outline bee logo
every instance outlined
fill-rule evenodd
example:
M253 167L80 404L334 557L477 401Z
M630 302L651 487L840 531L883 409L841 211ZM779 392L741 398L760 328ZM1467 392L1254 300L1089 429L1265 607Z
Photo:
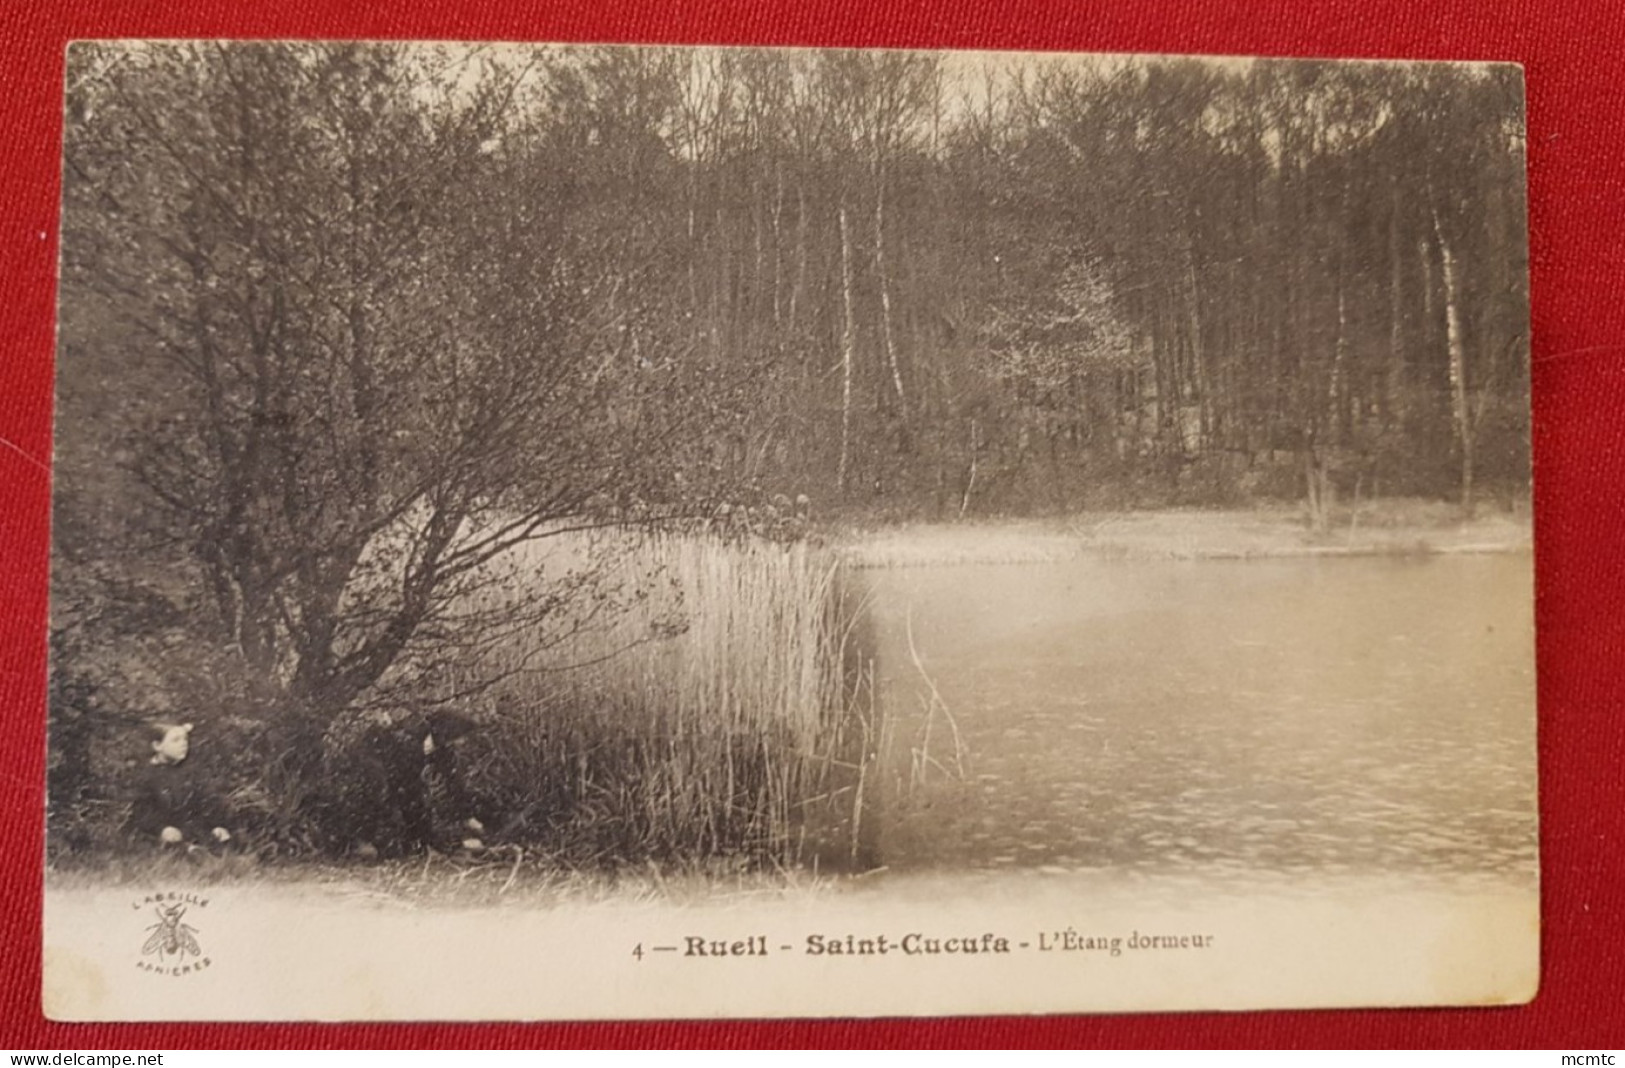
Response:
M197 930L182 921L187 909L183 903L164 906L159 906L154 910L159 922L147 928L150 934L142 949L142 956L157 954L162 963L173 957L182 960L188 955L201 956L201 948L196 938Z

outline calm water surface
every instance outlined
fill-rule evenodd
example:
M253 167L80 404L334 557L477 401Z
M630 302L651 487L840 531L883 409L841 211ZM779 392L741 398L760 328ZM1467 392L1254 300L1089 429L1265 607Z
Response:
M876 791L874 859L895 872L1034 870L1054 874L1103 869L1152 876L1414 876L1533 881L1536 862L1532 576L1529 555L1423 558L1162 562L1085 561L1038 565L955 565L870 572L882 697L891 725L883 759L889 781ZM941 697L934 713L926 674ZM925 674L909 653L909 630Z

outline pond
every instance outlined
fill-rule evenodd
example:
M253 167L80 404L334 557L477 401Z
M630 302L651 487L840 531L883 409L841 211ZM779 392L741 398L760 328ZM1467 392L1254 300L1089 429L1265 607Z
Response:
M930 566L865 572L872 599L880 695L889 720L872 823L871 860L897 873L1123 873L1203 879L1412 877L1533 883L1536 867L1532 558L1516 554L1402 558L1297 558L1245 561L1129 561L1090 559L1052 564Z

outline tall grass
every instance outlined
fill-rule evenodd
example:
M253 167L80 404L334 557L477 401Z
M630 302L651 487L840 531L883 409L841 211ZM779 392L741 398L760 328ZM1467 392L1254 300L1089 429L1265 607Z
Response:
M726 858L736 864L806 861L857 822L857 808L847 809L866 746L867 696L852 682L859 606L845 591L835 556L803 542L789 544L692 534L629 534L584 545L553 546L547 558L514 560L515 574L582 567L597 572L593 597L581 597L531 634L516 635L470 668L503 679L487 696L482 729L469 761L469 783L505 814L493 838L563 852L573 863Z

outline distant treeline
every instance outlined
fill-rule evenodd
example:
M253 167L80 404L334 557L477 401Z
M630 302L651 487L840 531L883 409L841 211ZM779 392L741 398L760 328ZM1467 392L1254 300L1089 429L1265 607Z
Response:
M561 210L612 279L592 315L622 338L621 356L645 368L684 362L708 368L710 423L689 445L688 466L752 488L867 508L943 515L1304 497L1318 515L1334 493L1473 497L1522 493L1527 480L1527 314L1521 83L1513 68L1153 59L600 49L557 58L527 119L503 144L524 173L547 176L539 209Z

